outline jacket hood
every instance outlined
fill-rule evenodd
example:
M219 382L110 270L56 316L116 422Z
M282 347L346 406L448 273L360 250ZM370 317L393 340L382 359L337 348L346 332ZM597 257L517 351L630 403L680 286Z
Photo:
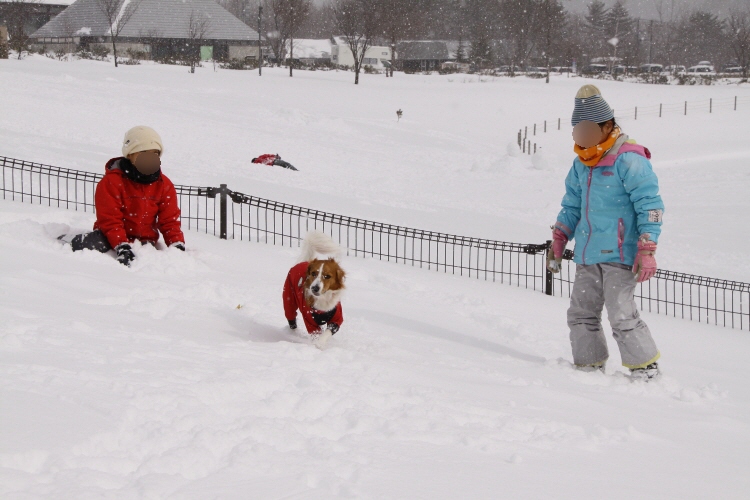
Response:
M125 177L134 182L141 184L151 184L157 181L161 178L161 168L151 175L145 175L139 172L135 166L126 157L117 157L109 160L105 166L105 175L116 173Z

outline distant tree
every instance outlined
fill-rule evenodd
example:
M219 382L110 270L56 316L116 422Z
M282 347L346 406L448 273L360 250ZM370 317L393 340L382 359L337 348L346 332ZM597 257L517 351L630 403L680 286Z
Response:
M493 67L495 59L495 55L492 49L492 42L496 34L499 22L499 4L494 0L466 0L464 10L465 21L468 27L470 48L469 53L469 59L477 68L484 69Z
M500 13L500 30L506 41L504 48L506 57L509 61L512 76L514 74L516 65L525 66L528 58L534 49L537 41L538 19L540 5L538 0L502 0L499 5Z
M39 0L30 1L20 0L8 0L3 5L6 19L9 39L8 45L10 49L16 51L18 59L22 59L24 52L28 51L30 42L30 38L26 32L26 26L33 16L33 5L39 3Z
M202 54L201 51L202 40L204 40L210 29L211 21L205 14L192 10L188 22L187 29L188 47L187 56L190 63L190 72L194 74L196 65L200 63Z
M429 9L429 0L378 0L376 3L379 13L380 22L383 29L383 35L390 45L391 51L391 63L390 67L386 69L386 76L393 76L394 68L396 64L396 49L398 42L404 39L408 36L417 33L419 29L419 25L424 13Z
M563 6L558 0L542 0L539 9L539 36L540 40L538 44L542 48L545 63L546 73L546 83L549 83L550 60L563 38L563 34L567 23L567 15Z
M336 0L331 4L331 8L338 32L342 35L354 58L355 84L359 84L359 76L367 50L372 45L374 37L382 31L375 0Z
M274 0L274 12L277 12L277 16L280 21L278 29L285 31L285 37L289 42L289 76L293 77L293 61L294 39L300 31L305 21L310 14L311 4L311 0Z
M626 7L618 0L609 11L605 14L605 21L606 37L608 41L612 39L611 48L613 58L617 58L619 49L621 55L631 56L634 41L632 37L635 25L635 21L631 17Z
M327 39L334 35L335 29L335 20L331 14L329 5L317 5L313 2L311 5L310 12L301 29L298 37L302 38Z
M466 50L464 46L464 42L463 33L459 32L458 34L457 47L455 55L456 62L463 63L467 62L468 56Z
M750 8L743 10L732 10L727 20L727 37L729 41L736 61L743 69L743 77L747 79L750 72Z
M717 15L701 10L695 10L682 20L678 29L678 44L688 65L693 65L705 59L715 64L720 64L727 40L725 36L725 24Z
M608 37L608 10L603 2L599 0L596 0L587 6L587 13L585 16L588 39L586 41L589 55L594 56L603 56L606 52L606 41L612 37Z
M109 27L109 32L112 43L115 67L118 67L117 54L117 40L120 34L137 10L141 0L96 0L96 3L99 8L101 13L104 15Z

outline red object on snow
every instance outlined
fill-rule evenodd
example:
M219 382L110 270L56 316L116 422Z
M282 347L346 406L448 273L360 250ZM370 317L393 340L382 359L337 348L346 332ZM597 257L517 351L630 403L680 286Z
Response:
M162 173L159 179L150 184L141 184L128 179L119 168L113 168L115 162L123 158L113 158L107 162L104 176L97 185L95 195L95 203L97 219L93 228L101 230L113 248L122 243L138 240L142 242L156 242L162 234L167 245L185 241L180 220L181 211L178 205L176 192L173 183Z
M263 164L271 166L274 165L274 161L282 158L277 154L265 154L252 159L252 163L256 163Z
M321 327L316 323L312 315L313 310L307 303L304 296L304 282L306 278L308 266L308 262L301 262L293 267L289 272L284 285L282 296L286 319L290 321L296 319L298 308L302 316L308 333L317 333L321 331ZM343 321L342 303L338 303L334 314L329 323L334 323L341 326ZM322 313L325 311L318 311Z
M280 155L276 154L265 154L251 160L252 163L261 164L272 166L280 166L291 170L298 171L295 167L289 163L281 159Z

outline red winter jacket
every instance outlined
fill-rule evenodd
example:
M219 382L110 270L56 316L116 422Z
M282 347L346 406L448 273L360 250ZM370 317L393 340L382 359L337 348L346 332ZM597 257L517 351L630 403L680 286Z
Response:
M113 248L122 243L138 240L142 242L157 242L160 231L167 245L177 242L184 242L184 236L181 230L180 213L174 184L163 174L152 184L141 184L128 179L116 163L123 158L119 157L108 161L105 168L105 174L96 187L95 202L97 219L93 228L101 230Z
M251 163L263 164L268 165L273 167L275 160L280 159L279 155L275 154L263 154L258 157L253 159Z
M316 322L313 317L313 310L305 301L303 285L307 275L308 262L302 262L292 267L288 274L283 290L283 302L286 319L290 321L296 319L298 309L300 310L308 333L315 333L320 332L321 328ZM334 313L328 323L335 323L340 326L343 324L343 316L341 303L338 303ZM315 311L320 314L326 313L323 311Z

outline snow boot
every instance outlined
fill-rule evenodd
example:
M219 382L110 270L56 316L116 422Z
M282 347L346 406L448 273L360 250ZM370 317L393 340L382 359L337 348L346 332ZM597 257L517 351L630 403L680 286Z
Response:
M632 380L641 380L647 382L658 377L660 373L658 366L658 363L654 362L644 367L632 369L630 376Z
M606 361L600 364L584 365L574 365L576 370L584 372L593 372L600 371L601 373L605 373Z

